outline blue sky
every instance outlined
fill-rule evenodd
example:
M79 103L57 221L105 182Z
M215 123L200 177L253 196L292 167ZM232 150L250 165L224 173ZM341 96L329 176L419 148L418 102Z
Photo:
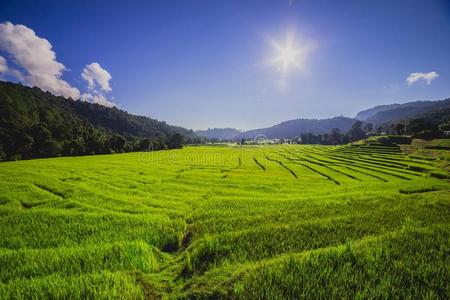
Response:
M322 0L186 1L2 1L0 12L0 22L10 22L14 26L21 24L34 31L36 37L48 40L56 56L55 60L66 67L57 77L76 89L90 101L103 98L134 114L145 115L189 128L230 127L250 129L268 126L293 118L322 118L340 115L352 116L359 111L375 105L418 100L434 100L450 97L450 0L385 0L326 1ZM280 65L271 61L281 55L272 44L277 43L283 48L289 36L295 43L294 50L308 48L307 52L282 71ZM18 70L26 77L30 64L22 66L12 48L2 48L0 40L0 56L4 57L10 70ZM18 81L12 72L4 72L3 79ZM411 73L419 73L413 76L409 85L406 80ZM25 81L41 83L38 79L21 79ZM98 75L92 63L98 63Z

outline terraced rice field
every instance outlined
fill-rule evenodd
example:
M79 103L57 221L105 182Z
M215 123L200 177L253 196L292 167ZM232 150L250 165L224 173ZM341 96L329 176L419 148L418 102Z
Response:
M374 144L333 147L318 146L188 147L182 150L48 159L0 163L0 298L242 298L246 299L333 298L414 298L445 299L450 297L450 186L447 173L433 160L406 156L395 146L390 147Z

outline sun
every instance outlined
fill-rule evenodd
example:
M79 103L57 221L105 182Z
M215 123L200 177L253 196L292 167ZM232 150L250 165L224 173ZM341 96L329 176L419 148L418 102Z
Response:
M283 69L287 69L290 66L297 65L298 63L296 59L299 52L298 50L293 48L291 45L288 45L284 48L280 48L279 51L279 57L277 57L277 62L278 60L281 64Z
M303 68L305 63L306 55L311 49L310 45L306 43L302 44L296 39L294 35L289 34L284 42L279 42L272 39L270 42L275 51L273 58L270 61L271 64L276 66L278 70L284 74L286 74L289 70L296 69L298 70Z
M292 39L288 39L284 44L282 44L275 42L273 44L276 50L276 54L272 61L283 73L286 73L290 68L295 67L299 68L299 54L301 53L301 49L297 48L294 44Z

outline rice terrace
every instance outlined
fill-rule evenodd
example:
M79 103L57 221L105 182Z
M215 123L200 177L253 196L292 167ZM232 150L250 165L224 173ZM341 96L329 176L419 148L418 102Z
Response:
M166 151L6 162L0 164L1 234L0 256L1 274L0 294L2 299L23 297L156 298L170 295L177 298L341 298L407 298L419 295L428 298L445 298L449 295L450 265L449 245L450 233L450 186L445 173L433 159L405 155L398 146L372 142L343 146L202 146Z

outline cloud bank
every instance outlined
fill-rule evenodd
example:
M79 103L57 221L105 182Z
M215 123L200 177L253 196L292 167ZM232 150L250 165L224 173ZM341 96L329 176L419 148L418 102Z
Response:
M438 77L439 77L439 74L437 72L433 71L432 72L424 73L420 72L410 73L408 77L406 79L406 83L407 81L408 85L412 85L420 80L426 81L425 82L429 85L430 85L432 81Z
M24 69L25 74L15 69L10 74L16 77L28 85L33 86L37 86L46 91L74 99L78 99L80 95L79 89L71 86L68 82L61 79L63 71L67 70L65 66L56 60L56 56L49 41L36 35L33 30L23 25L15 25L9 22L0 23L0 49L10 55L14 63Z

